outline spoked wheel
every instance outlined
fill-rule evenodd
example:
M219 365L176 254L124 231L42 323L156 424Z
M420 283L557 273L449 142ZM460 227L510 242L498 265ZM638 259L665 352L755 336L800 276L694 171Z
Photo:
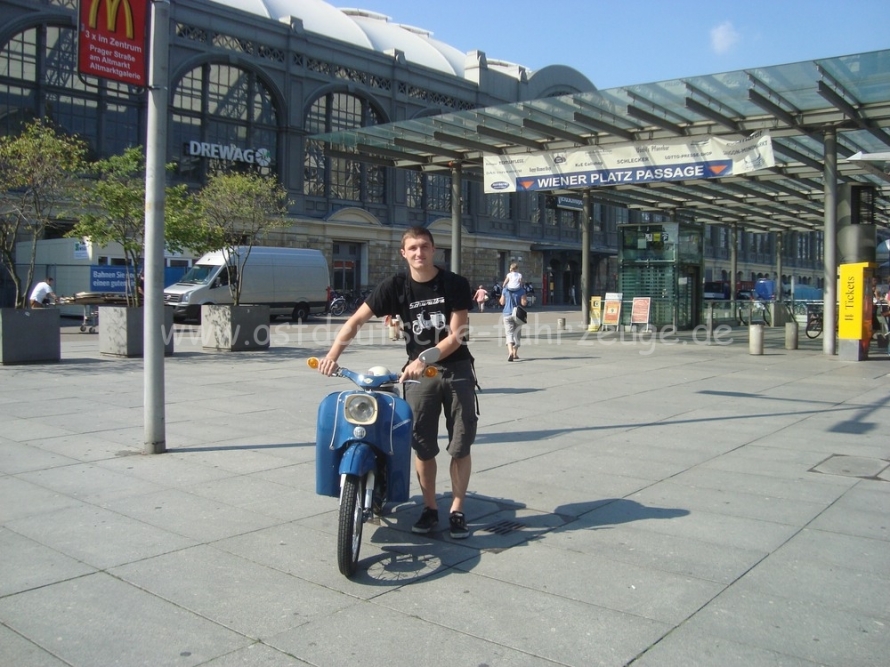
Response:
M331 305L330 310L331 314L335 316L339 316L343 314L345 310L345 300L335 300Z
M357 475L346 475L342 492L342 499L339 515L338 542L337 552L339 569L342 574L348 577L352 576L355 572L360 550L363 521L362 501L364 494L363 484Z
M821 319L817 318L813 318L807 323L805 331L807 337L811 339L817 338L822 332L823 324Z

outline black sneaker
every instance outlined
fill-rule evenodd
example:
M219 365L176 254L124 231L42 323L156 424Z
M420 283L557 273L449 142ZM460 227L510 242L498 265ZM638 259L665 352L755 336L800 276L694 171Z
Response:
M466 523L466 519L464 513L455 511L450 514L450 536L455 539L462 539L467 538L470 534Z
M412 532L419 534L427 534L438 525L438 513L437 509L424 507L420 518L412 527Z

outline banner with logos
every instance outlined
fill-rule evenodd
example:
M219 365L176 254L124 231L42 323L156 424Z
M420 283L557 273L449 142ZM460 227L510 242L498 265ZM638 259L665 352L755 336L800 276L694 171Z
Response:
M735 176L775 166L770 134L763 130L741 140L729 140L717 137L664 139L660 141L627 143L607 146L589 146L565 150L506 155L483 155L485 193L567 189L656 182L695 180Z

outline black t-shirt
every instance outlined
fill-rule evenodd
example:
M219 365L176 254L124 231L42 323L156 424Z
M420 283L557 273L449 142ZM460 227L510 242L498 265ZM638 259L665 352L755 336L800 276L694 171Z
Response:
M452 272L439 269L437 275L430 281L423 283L413 280L410 275L400 274L384 281L371 293L366 302L376 317L399 315L402 322L406 340L406 349L410 360L416 359L421 352L435 346L448 335L451 316L454 311L469 310L472 304L472 294L467 280L461 276ZM473 359L465 343L438 363L444 364Z

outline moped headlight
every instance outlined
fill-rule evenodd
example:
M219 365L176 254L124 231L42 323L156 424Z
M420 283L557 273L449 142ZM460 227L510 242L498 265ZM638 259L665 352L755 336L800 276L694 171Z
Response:
M375 423L377 416L377 407L376 400L369 396L361 394L353 394L346 398L344 409L345 418L349 423L362 425Z

